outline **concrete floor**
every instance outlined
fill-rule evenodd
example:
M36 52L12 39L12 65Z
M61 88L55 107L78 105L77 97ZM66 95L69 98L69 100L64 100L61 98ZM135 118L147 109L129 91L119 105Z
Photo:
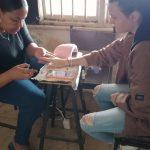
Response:
M70 130L64 129L62 124L62 120L59 115L56 120L56 126L55 128L51 128L50 123L50 121L47 128L47 134L50 135L58 135L70 137L76 137L75 131L74 118L72 112L68 112L68 114L67 114L71 121L71 128ZM78 145L79 144L59 141L55 141L47 139L46 138L45 143L44 150L79 150ZM0 107L0 121L3 121L15 124L15 123L17 119L17 111L13 109L13 106L1 104ZM112 150L113 148L113 146L94 139L86 135L85 138L85 142L84 146L85 150ZM6 150L7 148L8 143L12 140L14 135L14 131L9 129L0 127L0 150ZM30 140L31 144L31 150L38 150L39 142L38 134L41 126L41 119L39 118L34 125L33 128ZM87 107L91 112L98 110L98 109L95 103L92 98L91 94L88 91L85 96ZM122 148L128 150L133 150L133 148L126 147Z

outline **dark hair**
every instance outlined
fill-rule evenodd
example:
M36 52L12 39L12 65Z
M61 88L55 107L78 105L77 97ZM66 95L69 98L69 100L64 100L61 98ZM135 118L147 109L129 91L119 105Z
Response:
M150 15L149 17L150 11L150 0L109 0L109 3L116 2L118 3L118 5L123 13L127 16L131 14L132 12L137 11L140 13L141 17L141 22L135 34L133 43L131 49L131 50L139 43L143 41L150 41Z
M28 8L28 5L26 0L0 0L0 8L3 12L7 12L22 8Z
M148 14L146 13L150 13L150 0L109 0L109 3L116 2L118 3L118 5L123 13L126 15L130 15L133 11L137 11L141 13L140 14L143 16L141 17L146 17L144 16Z
M136 32L134 39L133 44L131 49L135 48L133 47L135 46L142 41L150 41L150 15L149 17L150 11L150 0L109 0L109 3L117 2L118 5L123 13L127 16L131 14L132 12L137 11L140 13L141 17L141 22Z

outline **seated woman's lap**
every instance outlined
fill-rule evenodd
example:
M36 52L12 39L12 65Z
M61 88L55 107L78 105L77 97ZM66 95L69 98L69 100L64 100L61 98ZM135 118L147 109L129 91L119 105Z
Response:
M37 107L35 106L39 105L44 105L45 101L45 96L42 90L41 90L34 84L29 80L16 80L11 82L5 86L1 88L0 89L0 101L6 103L16 105L20 107L24 106ZM36 105L34 104L38 104Z
M93 96L98 105L100 106L101 110L106 110L114 107L114 106L111 101L111 94L118 92L129 92L129 85L127 84L102 84L98 86L94 89Z

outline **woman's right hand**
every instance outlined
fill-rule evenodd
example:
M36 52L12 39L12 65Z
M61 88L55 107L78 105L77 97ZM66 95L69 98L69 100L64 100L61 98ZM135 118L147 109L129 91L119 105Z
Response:
M59 68L68 66L68 60L67 59L63 59L56 57L52 57L46 58L48 57L44 57L40 59L42 60L41 61L47 62L49 67L52 68Z
M60 68L69 66L68 61L67 59L63 59L56 57L55 58L51 58L51 60L49 64L49 67L52 68Z
M34 74L35 73L38 71L34 69L29 69L29 67L30 65L26 63L23 64L20 64L13 67L14 68L9 69L7 73L10 79L13 80L22 80L31 78Z

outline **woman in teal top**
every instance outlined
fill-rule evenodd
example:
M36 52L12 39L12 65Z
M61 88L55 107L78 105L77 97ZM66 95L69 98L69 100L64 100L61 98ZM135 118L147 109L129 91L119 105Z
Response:
M50 53L42 47L38 47L33 41L28 31L27 27L25 23L25 18L27 17L28 9L28 5L26 0L0 0L0 101L6 103L18 106L19 110L16 133L13 142L9 145L9 149L20 150L29 150L29 137L32 127L32 126L35 121L40 115L44 108L45 104L45 96L43 92L35 85L29 80L33 75L37 71L34 69L29 69L29 64L25 63L26 56L32 56L36 57L39 61L44 56L48 56L46 55Z

